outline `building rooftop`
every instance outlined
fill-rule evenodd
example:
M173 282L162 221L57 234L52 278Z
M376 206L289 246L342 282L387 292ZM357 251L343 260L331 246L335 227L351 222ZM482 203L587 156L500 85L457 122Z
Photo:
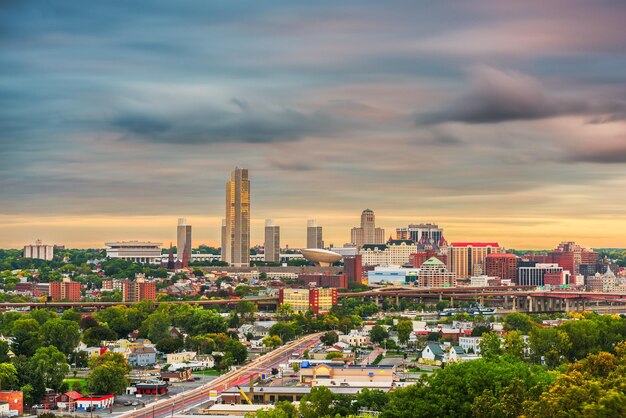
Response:
M454 247L466 247L470 246L475 247L499 247L499 244L496 242L453 242L451 245Z

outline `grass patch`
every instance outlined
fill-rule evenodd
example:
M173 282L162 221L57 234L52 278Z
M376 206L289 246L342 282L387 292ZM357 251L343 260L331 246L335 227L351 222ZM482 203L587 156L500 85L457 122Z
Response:
M203 371L196 371L192 372L192 374L205 375L219 376L221 374L219 371L215 370L205 370Z
M83 387L85 386L87 382L87 378L66 378L62 381L68 383L70 386L71 387L73 383L78 381L79 382L83 385Z

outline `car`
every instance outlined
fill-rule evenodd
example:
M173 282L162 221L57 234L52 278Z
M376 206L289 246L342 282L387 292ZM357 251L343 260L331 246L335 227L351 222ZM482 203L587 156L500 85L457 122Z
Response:
M195 376L194 379L196 381L200 380L201 378L197 376Z
M138 406L139 404L139 402L135 401L134 403L133 401L131 405L134 406Z
M131 406L132 404L132 402L130 401L126 401L122 404L125 406Z
M189 378L185 381L190 382L195 382L196 379L192 377L190 378Z

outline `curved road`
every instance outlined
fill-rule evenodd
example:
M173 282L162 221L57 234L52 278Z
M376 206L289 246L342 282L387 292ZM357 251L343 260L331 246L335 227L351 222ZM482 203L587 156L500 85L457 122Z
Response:
M308 335L297 340L290 342L271 352L266 354L234 371L221 376L197 388L160 401L153 402L142 408L119 415L119 417L130 418L156 418L169 416L193 407L208 400L210 390L220 392L231 387L248 383L250 376L255 376L261 373L269 374L271 369L288 360L294 352L300 354L316 342L323 333L317 333Z

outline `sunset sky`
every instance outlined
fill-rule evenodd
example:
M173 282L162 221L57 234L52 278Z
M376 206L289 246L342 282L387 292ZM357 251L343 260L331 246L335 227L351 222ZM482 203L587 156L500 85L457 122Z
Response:
M226 182L234 166L249 168L252 191L253 243L262 243L264 219L271 218L281 227L282 243L296 248L305 245L306 219L315 218L324 228L325 243L344 244L364 208L372 208L387 236L409 223L434 222L443 227L448 241L490 240L511 248L552 248L565 239L591 247L626 247L626 1L501 1L205 1L0 1L0 247L18 248L37 239L70 247L102 247L107 240L175 241L177 217L186 217L193 226L194 244L218 245Z

